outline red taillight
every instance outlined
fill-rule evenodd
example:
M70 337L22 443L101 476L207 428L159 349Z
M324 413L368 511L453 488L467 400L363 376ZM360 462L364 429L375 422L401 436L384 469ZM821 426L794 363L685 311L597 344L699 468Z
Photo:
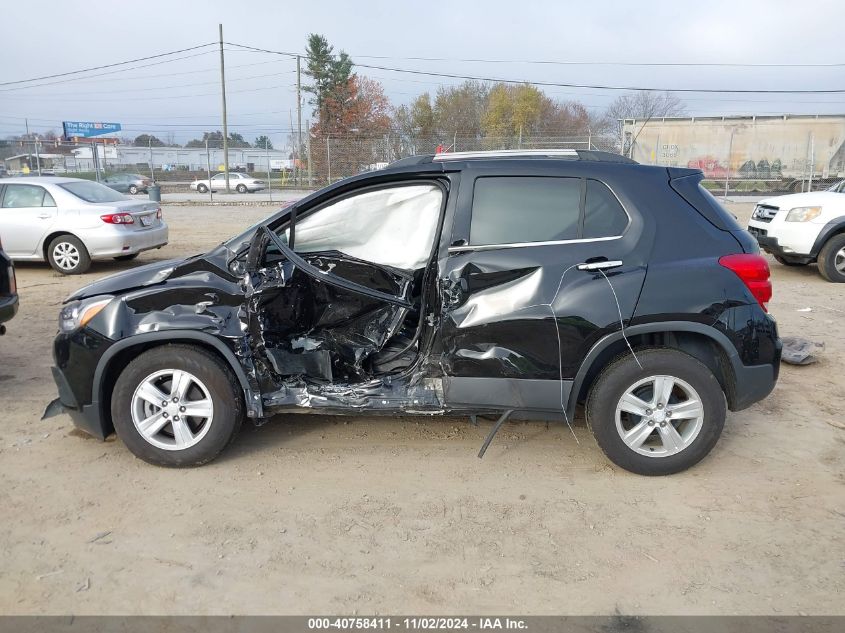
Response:
M156 211L156 218L158 219L162 219L162 212L161 208L158 208Z
M767 311L766 303L772 298L772 285L770 279L770 271L767 261L763 256L755 254L734 254L721 257L719 263L733 272L741 279L764 310Z
M134 220L131 214L127 213L118 213L105 215L100 216L102 221L111 224L133 224Z

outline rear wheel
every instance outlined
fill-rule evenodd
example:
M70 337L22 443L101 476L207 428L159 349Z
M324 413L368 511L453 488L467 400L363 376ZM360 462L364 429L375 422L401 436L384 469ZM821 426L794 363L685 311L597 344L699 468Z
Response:
M197 187L197 191L200 193L207 193L208 191L208 187L204 184L199 184Z
M90 268L91 260L87 249L80 239L68 234L55 237L48 246L47 251L48 261L53 269L63 274L80 274L85 272Z
M247 193L247 187L243 184L239 184L236 188L237 192L243 194L243 193Z
M841 283L845 282L845 234L839 234L830 238L824 245L820 251L818 257L818 267L820 272L825 279L831 282Z
M111 413L116 432L132 453L149 463L171 467L197 466L211 461L233 440L240 428L244 414L242 396L236 380L231 371L218 357L197 347L181 345L166 345L145 352L129 363L117 379L112 395Z
M622 468L641 475L667 475L685 470L698 462L708 454L722 433L726 415L726 402L721 386L711 371L698 360L681 351L661 347L636 352L641 366L631 354L624 355L605 368L591 389L587 404L587 419L597 442L609 459Z

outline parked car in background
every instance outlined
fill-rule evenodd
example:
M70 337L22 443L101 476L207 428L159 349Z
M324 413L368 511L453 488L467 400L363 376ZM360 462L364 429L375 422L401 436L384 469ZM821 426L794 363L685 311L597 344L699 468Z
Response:
M18 299L15 272L11 258L4 252L2 242L2 236L0 236L0 335L5 334L6 330L5 323L14 317L18 309Z
M780 263L787 266L802 266L816 262L822 276L828 281L841 283L845 282L845 189L842 181L823 191L800 193L764 199L757 204L748 224L748 230L757 240L761 248L772 255Z
M7 170L4 165L0 165L0 178L4 178L8 176L9 175Z
M765 309L771 294L768 265L754 241L701 185L700 170L639 165L618 155L579 150L450 153L404 159L384 169L348 178L312 194L201 256L150 265L98 281L72 294L61 308L52 369L60 397L47 411L67 410L78 427L104 440L114 429L131 452L151 463L168 466L202 465L230 444L245 417L259 424L277 413L496 414L501 425L511 414L569 422L581 402L598 444L615 464L639 474L664 475L684 470L708 455L722 432L727 410L738 411L768 396L777 381L781 351L776 324Z
M240 193L250 193L262 190L266 188L265 180L257 179L246 173L239 173L230 171L229 176L230 188ZM225 190L225 174L219 172L210 179L196 180L190 184L190 189L203 193L207 193L210 189L214 192Z
M148 187L152 185L153 181L149 178L139 174L123 173L115 173L105 177L101 182L110 188L122 193L126 193L134 195L148 192Z
M129 260L146 250L160 248L168 242L168 230L158 203L133 200L99 183L81 179L58 177L23 177L4 179L0 184L0 231L7 254L15 261L48 261L55 270L64 274L81 274L89 268L92 260L105 259Z

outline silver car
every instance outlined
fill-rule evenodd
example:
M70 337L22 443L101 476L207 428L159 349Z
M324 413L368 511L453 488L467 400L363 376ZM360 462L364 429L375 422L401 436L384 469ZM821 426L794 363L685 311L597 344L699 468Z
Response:
M99 183L80 179L57 177L27 177L4 179L0 184L0 238L8 255L16 261L48 261L55 270L64 274L81 274L89 268L92 260L106 259L129 260L146 250L160 248L168 243L168 230L158 203L134 200Z
M239 193L250 193L262 190L266 188L265 180L257 179L247 173L233 172L229 172L230 189L234 189ZM218 173L209 180L196 180L189 185L190 189L198 191L200 193L207 193L210 187L213 192L225 190L225 173Z

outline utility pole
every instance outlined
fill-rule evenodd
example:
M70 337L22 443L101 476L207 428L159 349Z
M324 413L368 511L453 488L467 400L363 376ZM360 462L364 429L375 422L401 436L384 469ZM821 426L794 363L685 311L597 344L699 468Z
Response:
M223 137L223 149L224 171L225 184L226 194L230 193L229 170L228 147L227 107L226 105L225 72L223 40L222 22L219 26L220 73L221 79L222 111Z
M307 163L308 183L309 188L312 182L312 167L311 144L310 121L306 121L306 126L309 131L306 140L306 157Z
M298 132L297 137L297 150L295 154L295 160L301 163L302 141L302 123L301 100L301 56L297 54L297 88L296 92L297 96L297 105L298 121L297 128ZM298 175L296 182L297 186L300 184L301 172L296 169L296 162L294 165L294 173Z
M37 169L38 175L41 176L42 174L40 159L39 148L39 140L36 136L35 141L35 147L36 155Z
M25 119L27 144L26 144L28 157L27 158L27 166L31 171L32 161L31 150L29 140L30 142L30 133L28 123L28 119Z

